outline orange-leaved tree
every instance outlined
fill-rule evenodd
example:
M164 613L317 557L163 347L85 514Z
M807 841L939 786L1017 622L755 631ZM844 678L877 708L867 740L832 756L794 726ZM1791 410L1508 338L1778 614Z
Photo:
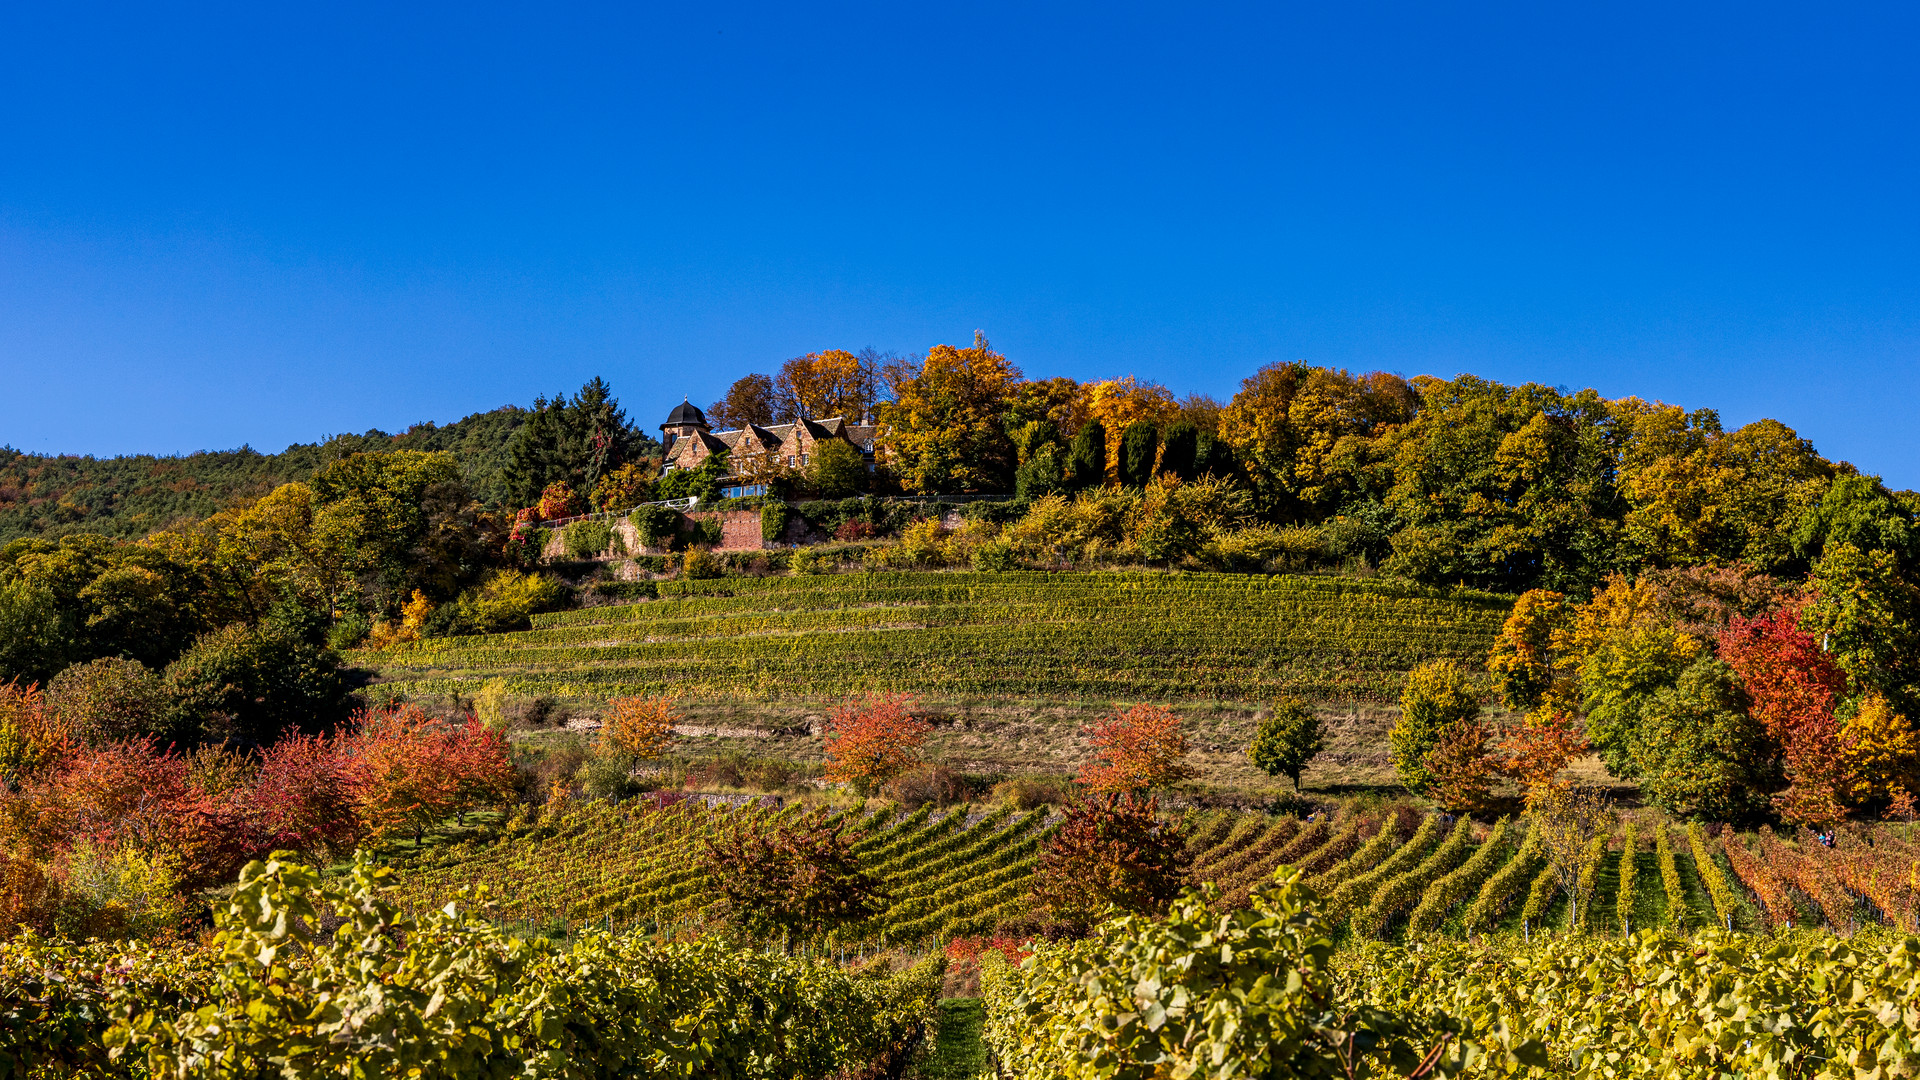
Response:
M606 750L644 760L660 757L670 747L674 738L674 719L670 699L655 697L623 697L610 700L600 735L600 741Z
M1083 729L1096 751L1094 759L1085 764L1075 781L1098 793L1132 792L1166 787L1194 775L1184 760L1189 748L1181 728L1181 718L1163 706L1139 704L1124 712L1102 719Z
M1471 814L1486 810L1490 804L1490 783L1497 769L1496 760L1487 752L1488 730L1478 718L1457 723L1447 730L1422 761L1432 780L1426 792L1436 805L1452 813Z
M1547 707L1530 714L1524 725L1507 733L1498 746L1500 771L1518 782L1525 790L1529 808L1567 785L1560 775L1572 760L1590 749L1584 733L1570 715Z
M513 779L504 736L488 730L471 715L461 722L441 721L413 704L361 712L348 738L346 775L357 813L368 834L380 838L411 832L417 844L426 828L458 812L505 798Z
M833 712L828 721L825 742L828 782L848 783L864 796L894 777L917 766L921 760L921 749L931 724L912 715L918 703L912 696L901 693L882 693L848 700Z

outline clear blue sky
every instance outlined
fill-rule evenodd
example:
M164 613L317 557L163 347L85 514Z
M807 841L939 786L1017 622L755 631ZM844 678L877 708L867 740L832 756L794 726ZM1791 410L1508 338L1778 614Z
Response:
M0 11L0 441L22 449L102 454L284 445L334 432L448 419L608 376L631 413L651 426L683 394L705 404L738 375L820 347L920 350L983 330L1030 375L1135 376L1225 397L1259 364L1278 359L1446 376L1461 371L1717 407L1730 425L1770 415L1896 486L1920 486L1920 66L1912 5L1657 4L1078 6L956 4L611 6L271 4L176 7L13 3Z

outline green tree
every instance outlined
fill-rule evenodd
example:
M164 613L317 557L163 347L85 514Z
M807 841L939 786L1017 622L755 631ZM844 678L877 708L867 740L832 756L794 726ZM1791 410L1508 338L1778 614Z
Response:
M1106 430L1098 420L1090 420L1082 426L1074 438L1068 459L1066 470L1068 483L1074 491L1100 487L1106 482Z
M1768 813L1769 794L1782 786L1778 747L1772 745L1762 726L1746 712L1733 670L1718 659L1701 655L1672 684L1656 689L1639 709L1629 746L1634 773L1647 800L1678 816L1725 821L1749 820Z
M1150 421L1135 421L1127 426L1123 432L1119 462L1119 479L1123 485L1131 487L1144 487L1152 477L1159 448L1159 428Z
M1169 424L1164 432L1160 466L1162 471L1184 481L1196 479L1200 474L1195 468L1201 432L1192 420L1180 419Z
M606 381L597 377L586 383L570 401L563 393L550 400L539 397L507 447L500 482L511 503L521 506L532 505L549 483L565 482L577 491L591 492L600 478L628 462L642 458L651 440L630 425Z
M1820 638L1825 649L1858 686L1876 689L1908 717L1920 716L1920 588L1904 576L1897 556L1885 550L1864 550L1848 542L1830 544L1808 580L1815 597L1800 617L1800 628Z
M828 439L816 444L807 464L805 478L807 486L817 498L838 499L856 495L870 488L870 478L866 461L860 450L841 439Z
M1324 734L1318 716L1298 699L1288 699L1275 706L1273 713L1261 722L1249 747L1249 756L1255 765L1272 776L1285 775L1291 779L1297 792L1300 788L1300 777L1304 767L1324 748Z
M1877 477L1856 475L1836 475L1816 505L1803 514L1793 533L1794 551L1810 563L1817 561L1830 544L1848 544L1862 551L1883 551L1894 555L1909 566L1920 557L1920 527L1911 511L1882 486Z
M324 726L344 716L348 689L335 654L284 625L271 621L256 625L237 624L205 635L164 671L164 684L183 721L192 724L200 738L212 741L231 739L255 745L267 745L286 730Z
M1589 740L1615 776L1635 777L1638 767L1632 751L1644 708L1659 691L1672 687L1701 654L1701 643L1672 627L1657 624L1634 626L1614 631L1602 640L1581 662L1579 678Z
M1480 706L1467 673L1451 660L1436 660L1418 665L1408 673L1401 700L1401 714L1389 734L1395 768L1403 783L1415 793L1425 791L1434 779L1424 762L1447 732L1457 724L1477 718Z

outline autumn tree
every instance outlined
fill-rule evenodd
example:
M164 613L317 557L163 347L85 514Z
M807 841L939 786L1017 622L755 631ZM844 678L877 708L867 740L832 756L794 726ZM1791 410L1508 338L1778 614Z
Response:
M1600 790L1586 785L1552 789L1532 807L1533 826L1563 892L1569 897L1573 912L1572 925L1581 925L1581 918L1592 898L1593 868L1604 851L1603 837L1610 833L1616 818L1611 806Z
M1563 659L1565 637L1572 621L1573 609L1564 594L1547 590L1530 590L1519 597L1496 638L1486 665L1497 679L1509 709L1531 710L1550 697L1558 701L1574 697L1573 673Z
M600 735L602 746L615 753L643 760L658 758L670 748L675 736L675 723L670 700L665 698L621 697L609 700Z
M1496 752L1499 771L1517 781L1525 791L1529 808L1548 795L1551 790L1563 786L1562 772L1575 758L1590 749L1584 735L1571 715L1544 708L1528 715L1524 724L1507 732L1497 745Z
M1139 486L1145 482L1145 471L1136 479L1128 479L1122 474L1126 432L1136 424L1145 424L1152 432L1153 447L1136 446L1136 457L1152 458L1158 450L1158 431L1161 425L1171 422L1178 414L1179 407L1169 390L1157 384L1136 382L1132 375L1119 379L1098 382L1086 385L1084 409L1088 419L1099 422L1106 437L1100 482L1115 481ZM1135 440L1143 444L1150 436L1140 433ZM1150 470L1153 462L1145 461L1142 470Z
M872 917L884 910L886 898L877 880L864 868L840 828L807 821L787 821L769 828L750 822L735 823L708 839L704 859L709 880L720 893L730 919L747 931L761 937L821 934Z
M1158 814L1157 798L1141 793L1111 793L1078 797L1068 808L1061 826L1043 847L1033 889L1036 902L1056 921L1082 930L1100 920L1111 906L1123 912L1161 914L1186 886L1190 860L1181 830Z
M1485 811L1491 802L1490 786L1498 767L1488 748L1489 733L1481 721L1476 718L1458 722L1447 728L1420 763L1431 779L1426 794L1441 808L1456 814L1470 814Z
M350 853L363 834L363 821L356 811L347 754L349 741L331 736L292 734L264 750L248 799L266 838L268 850L287 849L322 858L337 858Z
M920 363L896 362L886 366L885 375L894 400L878 409L886 460L909 489L922 492L1003 491L1010 487L1015 469L1014 448L1000 421L1020 377L1020 370L991 348L983 334L976 333L972 348L935 346Z
M707 408L705 416L715 430L728 430L744 428L750 425L768 426L776 422L777 409L775 404L777 392L773 378L763 374L749 374L735 381L724 396Z
M1253 764L1271 776L1285 775L1292 780L1295 791L1300 790L1300 776L1306 765L1324 749L1324 735L1319 718L1308 706L1296 699L1288 699L1277 704L1271 714L1260 722L1248 751Z
M1083 729L1094 751L1093 759L1086 763L1075 781L1095 793L1139 792L1167 787L1194 775L1184 759L1188 751L1180 717L1160 705L1138 704L1126 711L1100 720Z
M1429 661L1415 667L1407 676L1401 700L1401 714L1389 734L1395 768L1403 783L1412 791L1425 792L1435 779L1426 764L1426 758L1454 726L1477 718L1480 705L1466 673L1451 660Z
M790 359L783 364L774 382L774 411L781 421L812 420L844 416L850 423L860 423L877 402L879 373L874 355L860 356L844 350L830 349Z
M1839 800L1852 786L1840 740L1836 708L1847 690L1847 674L1799 624L1799 610L1790 606L1763 617L1734 620L1719 641L1719 657L1734 671L1750 703L1749 711L1783 753L1788 788L1775 798L1783 815L1794 821L1817 825L1830 823L1845 813Z
M899 693L884 693L848 700L832 713L826 725L825 750L827 761L826 777L829 782L851 784L861 795L868 795L896 776L917 767L921 762L921 749L931 724L912 715L917 703L911 696Z
M345 748L347 784L366 834L377 839L411 833L417 845L429 827L460 811L499 801L511 790L513 774L503 735L489 731L473 716L460 723L438 720L412 704L363 712L356 717Z

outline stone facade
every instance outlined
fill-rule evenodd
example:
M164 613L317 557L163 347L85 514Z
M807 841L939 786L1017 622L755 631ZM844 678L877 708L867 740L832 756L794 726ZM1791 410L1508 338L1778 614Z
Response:
M763 549L770 546L762 537L760 513L756 510L694 512L682 516L682 532L690 531L694 522L719 519L722 541L714 550L730 551ZM613 531L629 555L661 555L669 553L667 548L644 547L639 544L637 531L628 519L620 518L613 522ZM553 530L542 550L543 557L550 559L565 558L566 552L562 528ZM620 559L621 555L602 553L601 559ZM789 532L793 531L793 523L789 524ZM781 538L775 538L776 547Z
M687 403L675 408L661 429L665 446L663 471L696 468L714 453L726 449L731 455L730 462L738 468L757 460L790 471L804 470L816 446L825 440L839 440L859 449L870 466L874 459L874 443L878 430L876 426L851 423L842 417L767 426L750 425L745 428L712 432L701 411Z

